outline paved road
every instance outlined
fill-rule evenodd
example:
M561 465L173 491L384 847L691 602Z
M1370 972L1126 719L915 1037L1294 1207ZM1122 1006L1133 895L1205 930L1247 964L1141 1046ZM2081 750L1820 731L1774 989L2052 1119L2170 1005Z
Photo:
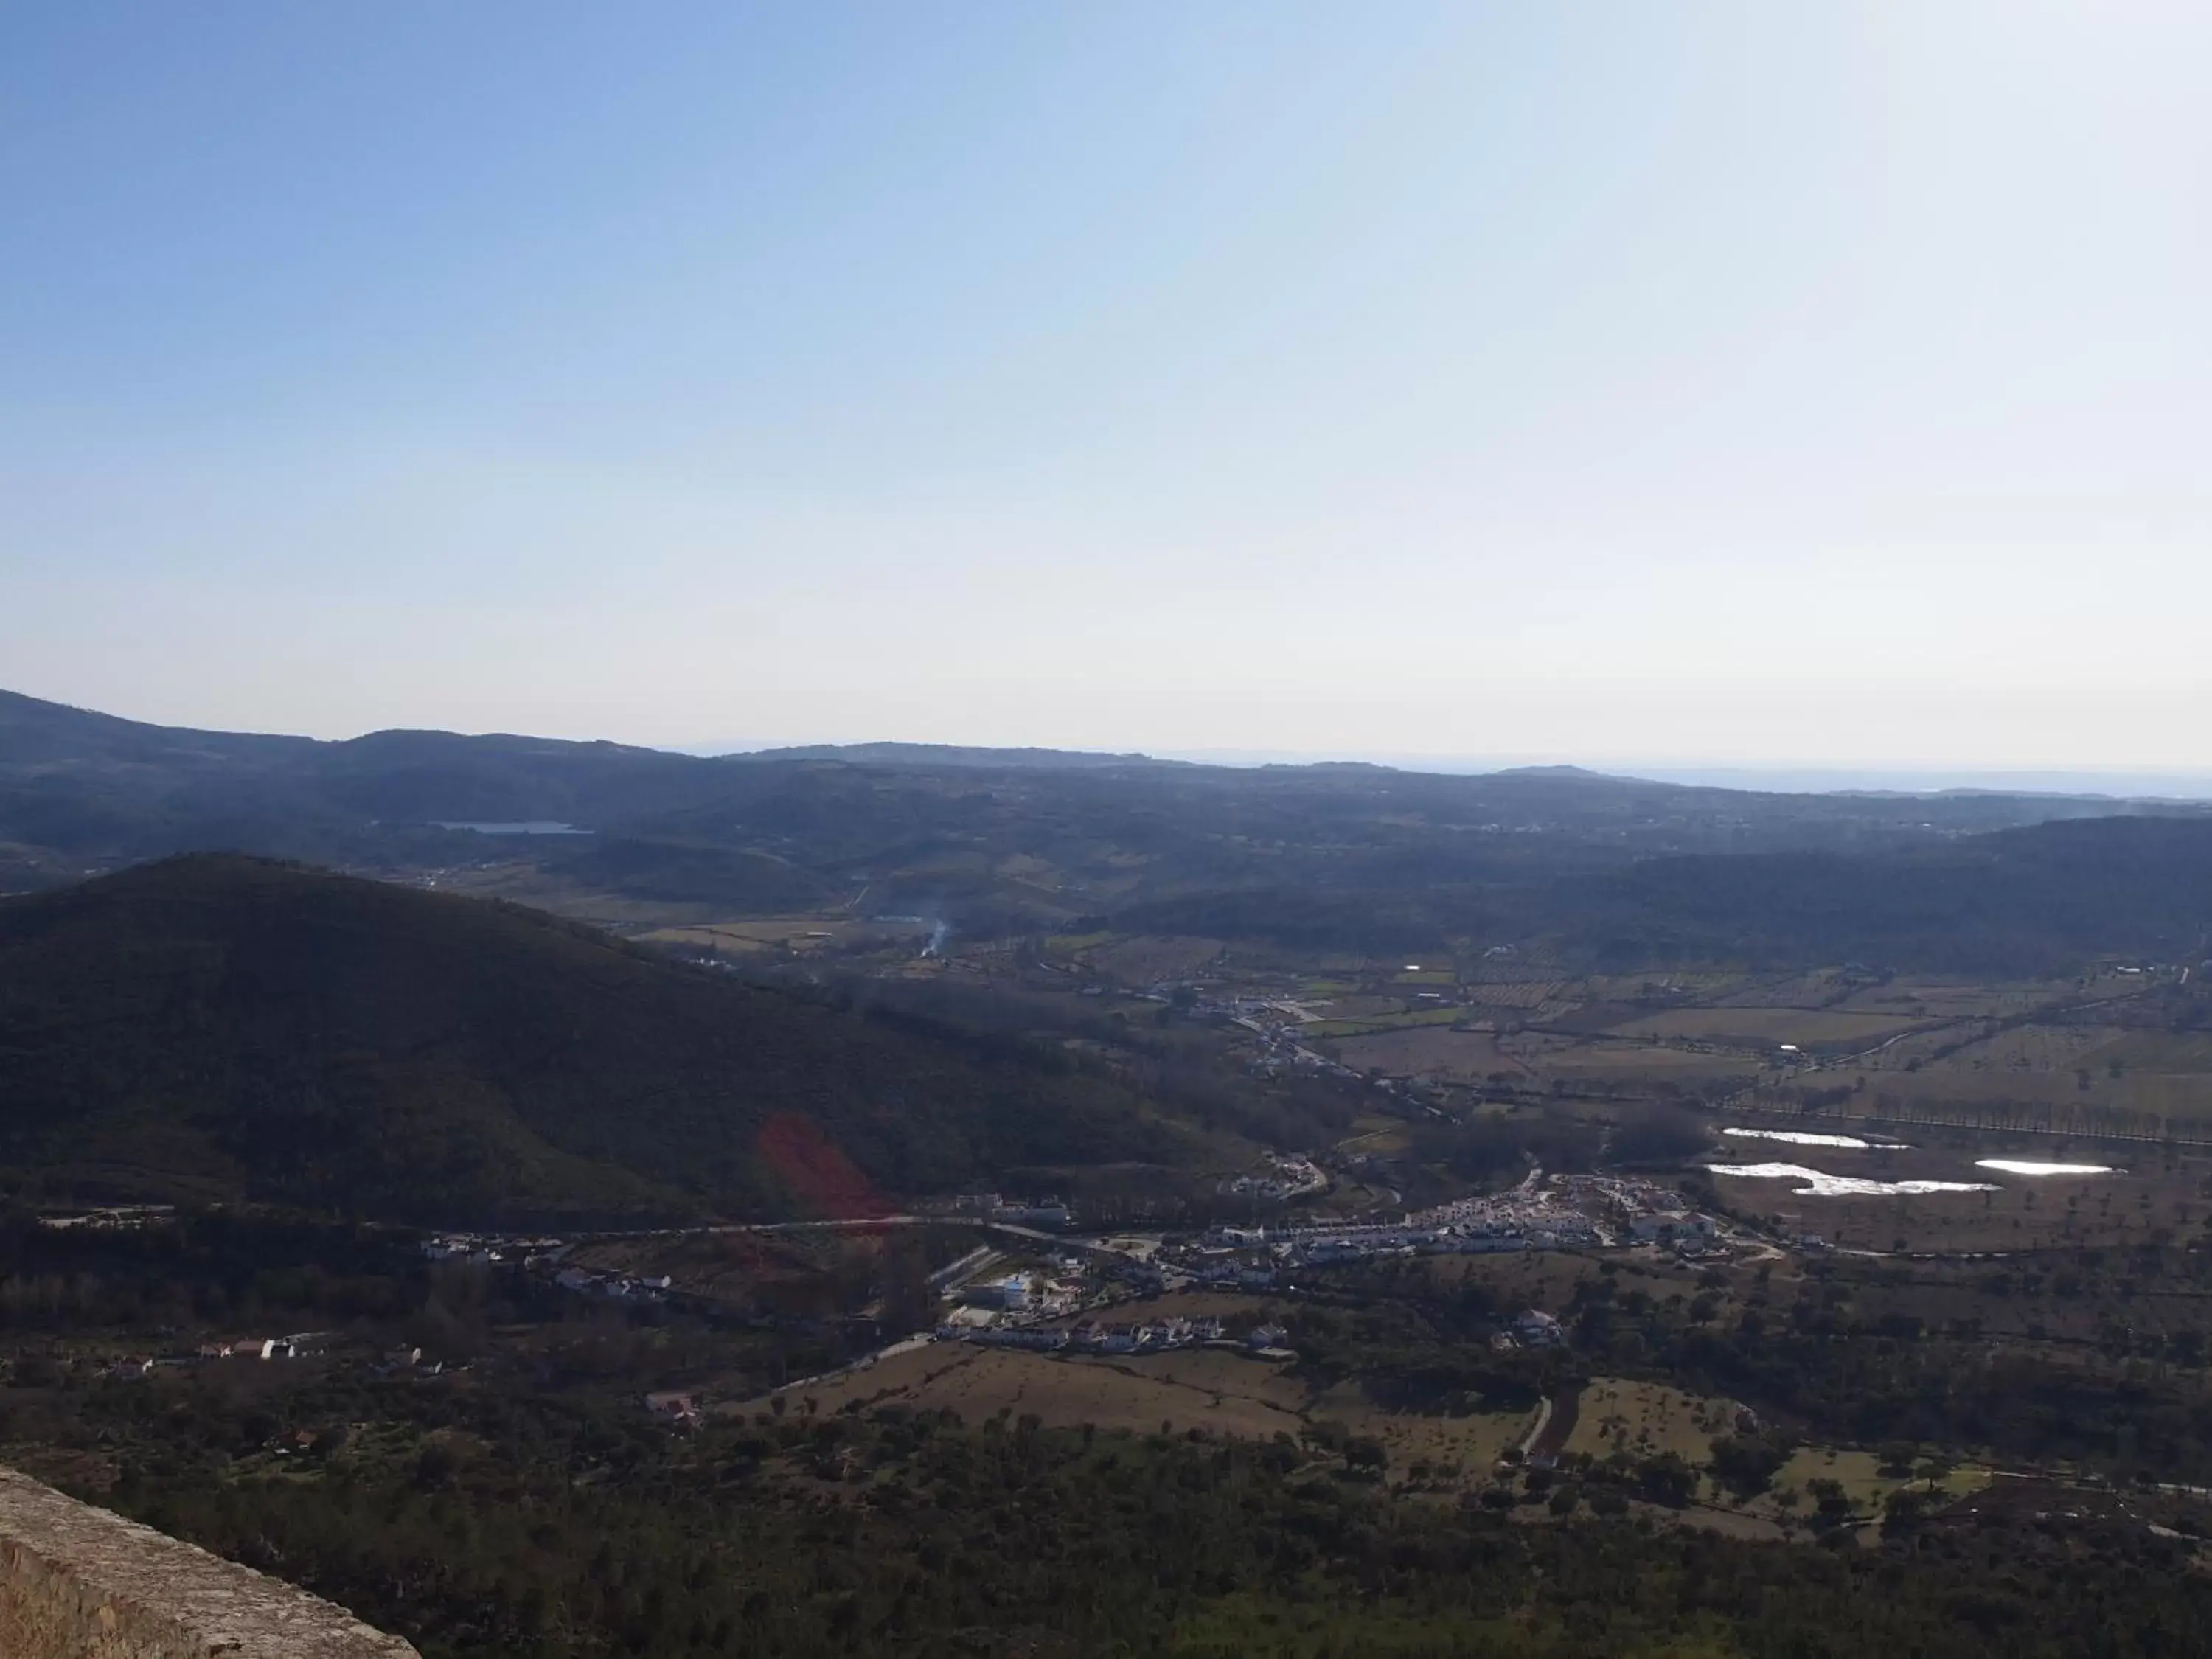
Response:
M770 1395L792 1395L794 1391L836 1379L877 1364L878 1361L934 1343L934 1333L920 1333L900 1340L832 1370L787 1382L769 1391ZM728 1409L741 1412L752 1402L733 1402Z
M1073 1249L1119 1255L1127 1254L1085 1237L1053 1232L1009 1223L979 1220L971 1217L897 1213L775 1223L732 1224L581 1234L579 1240L671 1238L705 1235L752 1235L848 1231L864 1231L896 1228L943 1226L976 1230Z
M1553 1409L1553 1400L1547 1395L1541 1398L1534 1419L1522 1444L1521 1450L1524 1462L1533 1454L1534 1448L1549 1424Z

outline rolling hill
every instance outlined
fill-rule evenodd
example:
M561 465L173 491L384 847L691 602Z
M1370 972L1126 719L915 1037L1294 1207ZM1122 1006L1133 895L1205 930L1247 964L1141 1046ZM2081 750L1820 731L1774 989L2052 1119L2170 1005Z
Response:
M2193 962L2212 949L2212 822L2201 817L2115 817L2046 823L1867 855L1795 853L1654 859L1594 882L1560 904L1581 944L1603 959L1628 963L1695 957L1765 963L1858 961L1893 968L2025 976L2074 971L2097 957Z
M2197 880L2212 804L1974 793L1937 795L1793 794L1660 783L1559 766L1449 776L1352 763L1243 768L1162 763L1142 757L877 744L706 758L598 742L392 730L340 742L162 728L0 692L0 890L33 890L187 851L241 851L499 895L623 928L707 923L747 916L919 915L942 918L970 939L1114 929L1379 954L1516 940L1628 969L1682 960L1849 960L1967 971L2055 971L2087 952L2172 953L2188 948L2207 920ZM554 821L585 834L485 834L446 826Z
M664 961L545 914L233 855L190 855L0 904L0 1179L20 1195L264 1201L359 1216L465 1225L561 1217L793 1216L870 1206L1026 1168L1188 1157L1195 1143L1121 1085L1030 1046L860 1012Z

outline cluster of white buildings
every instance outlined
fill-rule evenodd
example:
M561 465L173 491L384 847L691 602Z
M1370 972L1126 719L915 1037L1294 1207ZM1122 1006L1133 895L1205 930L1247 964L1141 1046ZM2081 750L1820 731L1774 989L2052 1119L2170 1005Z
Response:
M1712 1217L1691 1210L1679 1191L1661 1182L1635 1177L1585 1175L1553 1176L1549 1186L1563 1200L1603 1217L1621 1243L1668 1245L1687 1255L1701 1254L1721 1238L1721 1226Z
M1587 1178L1570 1176L1534 1177L1508 1191L1454 1200L1407 1218L1409 1224L1475 1238L1522 1237L1540 1249L1563 1243L1601 1244L1611 1242L1600 1221L1607 1211L1577 1184Z
M1328 1266L1389 1255L1501 1253L1603 1244L1609 1242L1593 1221L1572 1212L1552 1212L1537 1225L1496 1217L1447 1220L1410 1217L1400 1223L1280 1229L1218 1229L1208 1234L1184 1269L1195 1282L1224 1288L1261 1291L1274 1288L1283 1270Z
M1258 1292L1273 1289L1276 1283L1276 1267L1273 1260L1248 1260L1234 1255L1217 1255L1216 1259L1201 1261L1190 1268L1189 1276L1194 1282L1208 1287Z
M1080 1261L1060 1262L1059 1276L1028 1270L975 1279L963 1286L958 1295L968 1309L1026 1317L1033 1320L1064 1316L1076 1312L1093 1297L1083 1278Z
M1289 1258L1300 1264L1316 1266L1384 1255L1489 1254L1602 1244L1607 1241L1593 1223L1571 1212L1562 1212L1540 1225L1522 1225L1503 1220L1473 1220L1335 1229L1288 1241Z
M1393 1255L1482 1254L1654 1243L1694 1256L1719 1242L1723 1228L1712 1218L1690 1210L1678 1192L1661 1183L1630 1176L1559 1176L1531 1180L1508 1192L1460 1200L1389 1222L1285 1226L1221 1226L1162 1257L1162 1263L1200 1285L1258 1291L1274 1289L1285 1272Z
M566 1261L574 1247L570 1241L553 1237L509 1237L464 1234L441 1235L424 1240L419 1249L430 1261L485 1266L519 1266L543 1271L551 1268L553 1284L572 1292L626 1301L649 1302L663 1299L674 1283L671 1275L645 1275L586 1267Z

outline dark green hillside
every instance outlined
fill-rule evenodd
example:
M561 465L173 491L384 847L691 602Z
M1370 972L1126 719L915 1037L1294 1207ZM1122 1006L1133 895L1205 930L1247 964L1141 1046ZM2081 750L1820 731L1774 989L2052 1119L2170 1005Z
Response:
M376 1216L464 1223L567 1214L840 1212L1018 1167L1176 1157L1188 1144L1121 1087L1023 1046L877 1018L659 960L545 915L233 856L185 857L56 892L0 902L0 1178L27 1193L255 1199Z
M2070 972L2100 957L2192 963L2212 950L2212 819L2146 814L2111 816L1948 837L1933 844L1851 852L1802 850L1661 855L1624 861L1607 849L1553 838L1503 837L1456 848L1449 861L1385 846L1276 857L1298 879L1255 879L1121 906L1109 919L1123 931L1265 939L1297 948L1389 951L1442 949L1457 940L1539 939L1569 960L1628 969L1691 961L1774 965L1852 961L1905 970L2033 975Z
M184 772L277 763L301 759L317 747L312 740L297 737L209 732L159 726L0 690L0 767L85 769L136 767Z
M1972 836L1936 847L1856 857L1816 852L1650 860L1603 882L1580 902L1590 914L1580 933L1618 961L1664 960L1687 955L1779 962L1856 960L1885 966L1999 974L2074 971L2087 958L2113 955L2186 962L2212 948L2212 824L2201 817L2113 817Z
M618 816L665 808L694 800L719 778L723 769L710 761L605 742L575 742L502 734L465 736L436 732L388 731L318 746L310 765L298 769L302 787L320 804L384 822L557 820L597 824Z
M1054 930L1074 916L1129 911L1124 926L1364 947L1378 939L1556 933L1578 915L1602 909L1609 927L1672 926L1664 896L1552 890L1585 874L1674 855L1936 851L1951 838L2019 825L2137 812L2212 814L2212 806L2079 796L1796 794L1692 787L1553 768L1447 776L1358 763L1243 768L1163 763L1136 757L884 744L708 759L606 743L391 730L340 742L158 727L0 692L0 889L29 887L185 851L235 849L399 877L497 862L512 883L536 866L546 890L591 907L607 896L692 906L702 921L799 903L815 883L882 909L944 914L969 935ZM557 820L616 840L690 850L618 853L600 871L562 871L586 850L559 837L453 837L440 823Z

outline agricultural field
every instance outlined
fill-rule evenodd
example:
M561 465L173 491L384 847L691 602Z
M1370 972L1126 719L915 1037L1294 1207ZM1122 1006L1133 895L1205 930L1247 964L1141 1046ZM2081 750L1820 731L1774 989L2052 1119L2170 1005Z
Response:
M1535 1034L1504 1040L1505 1051L1520 1058L1540 1078L1631 1091L1640 1077L1682 1087L1723 1087L1751 1078L1760 1070L1761 1060L1748 1054L1699 1050L1608 1037L1572 1041Z
M1308 1000L1304 1005L1329 1022L1358 1024L1391 1017L1408 1012L1408 1000L1400 996L1339 992L1335 994Z
M1404 1151L1409 1143L1406 1125L1400 1120L1364 1116L1355 1121L1352 1127L1353 1133L1337 1144L1334 1150L1338 1155L1363 1154L1372 1156L1396 1153Z
M1918 1473L1904 1468L1886 1468L1880 1455L1869 1450L1810 1444L1798 1449L1775 1474L1769 1490L1740 1506L1745 1514L1788 1525L1809 1523L1823 1491L1838 1494L1854 1516L1879 1516L1891 1495L1907 1489L1926 1494L1936 1503L1959 1498L1987 1487L1992 1478L1990 1470L1970 1462L1944 1468L1940 1474Z
M1833 1066L1848 1068L1854 1076L1875 1073L1899 1073L1940 1063L1966 1044L1978 1040L1987 1027L1982 1021L1923 1025L1884 1042L1873 1050L1829 1063Z
M1674 1010L1628 1020L1612 1028L1618 1036L1654 1037L1662 1041L1691 1041L1769 1049L1784 1043L1808 1048L1873 1044L1911 1030L1915 1021L1888 1015L1784 1006L1732 1006Z
M1126 985L1139 987L1195 976L1218 961L1225 947L1221 940L1200 938L1141 935L1121 939L1091 949L1081 958L1091 970Z
M1902 1123L1953 1123L1968 1127L2034 1128L2087 1136L2103 1134L2125 1139L2157 1141L2170 1134L2191 1141L2212 1140L2212 1073L2163 1073L2124 1069L2118 1078L2083 1054L2075 1064L2045 1070L1976 1068L1938 1061L1909 1071L1867 1071L1865 1088L1855 1088L1841 1110L1848 1115Z
M1469 963L1462 973L1462 978L1469 984L1512 983L1537 980L1564 979L1567 971L1557 962L1536 954L1515 952L1494 958L1488 957Z
M1432 1488L1462 1490L1495 1480L1501 1458L1523 1443L1535 1422L1534 1412L1488 1412L1455 1415L1431 1415L1383 1411L1367 1401L1357 1384L1347 1382L1316 1398L1310 1409L1313 1419L1342 1425L1352 1434L1375 1438L1388 1455L1390 1480L1397 1485L1413 1480Z
M1492 1033L1458 1030L1439 1025L1346 1037L1334 1043L1334 1054L1343 1064L1362 1071L1376 1070L1391 1076L1431 1075L1457 1082L1480 1083L1497 1073L1524 1078L1532 1075L1526 1066L1501 1049L1497 1037Z
M1735 1402L1698 1397L1662 1384L1597 1377L1583 1389L1577 1422L1562 1450L1601 1459L1620 1451L1639 1458L1673 1453L1698 1466L1710 1462L1714 1439L1735 1432L1739 1409Z
M2156 1075L2212 1075L2212 1032L2201 1031L2128 1031L2105 1046L2082 1055L2082 1062L2095 1070L2118 1065L2129 1073L2146 1073Z
M1899 980L1859 990L1834 1006L1841 1010L1896 1014L1917 1019L1954 1020L2006 1019L2018 1018L2063 1002L2077 994L2073 982L2031 982L2011 985Z
M2069 1077L2086 1054L2112 1045L2128 1034L2122 1029L2086 1024L2008 1025L1988 1036L1960 1042L1962 1028L1952 1028L1953 1048L1931 1065L1939 1071L2067 1072ZM1869 1056L1869 1069L1896 1069L1900 1064L1892 1055Z
M1516 1087L1548 1089L1555 1080L1605 1090L1662 1082L1674 1088L1729 1087L1751 1079L1760 1067L1750 1055L1720 1054L1605 1037L1579 1041L1531 1032L1515 1036L1437 1025L1346 1037L1334 1044L1336 1057L1356 1070L1378 1070L1389 1076L1425 1076L1462 1085L1481 1085L1501 1078Z
M1312 1024L1307 1032L1315 1038L1336 1039L1366 1036L1401 1030L1453 1027L1465 1019L1464 1011L1448 1006L1417 1005L1402 1012L1378 1014L1357 1020L1333 1016Z
M636 894L605 891L560 872L523 861L490 863L443 871L424 884L441 891L502 901L552 911L631 937L711 921L729 912L726 905L703 899L650 897Z
M969 1423L1000 1415L1036 1415L1048 1426L1153 1432L1164 1424L1261 1440L1304 1427L1308 1392L1286 1376L1285 1365L1212 1350L1117 1358L1052 1356L955 1343L932 1343L890 1356L844 1376L782 1391L793 1405L812 1399L817 1415L832 1415L856 1401L866 1408L890 1403L958 1412ZM765 1400L732 1408L747 1413L765 1407Z
M1052 957L1061 959L1078 957L1112 942L1115 936L1105 930L1082 933L1056 933L1049 936L1046 942L1046 949Z
M1470 1003L1485 1007L1530 1011L1568 1000L1567 982L1553 980L1477 983L1465 988L1464 994Z
M1865 976L1832 968L1778 977L1763 977L1741 983L1705 999L1708 1006L1718 1007L1792 1008L1812 1011L1830 1006L1850 997L1865 983Z
M1488 1480L1508 1448L1522 1443L1535 1419L1532 1412L1481 1413L1447 1416L1391 1412L1375 1406L1355 1381L1315 1391L1285 1363L1265 1362L1222 1350L1197 1349L1152 1356L1051 1356L963 1344L933 1343L884 1358L844 1376L781 1390L787 1407L828 1418L857 1405L865 1411L887 1405L957 1412L968 1423L1034 1414L1045 1426L1145 1433L1194 1430L1251 1441L1300 1436L1311 1430L1371 1437L1383 1448L1394 1479L1464 1484ZM729 1414L749 1416L768 1408L769 1396L726 1407Z
M769 954L787 951L805 954L860 946L874 946L927 934L923 925L858 921L842 918L810 915L734 920L691 927L662 928L642 935L644 942L699 950L712 949L726 955Z
M1368 978L1306 981L1303 1036L1352 1070L1456 1087L1536 1089L1614 1099L1643 1088L1666 1097L1732 1096L1754 1084L1762 1092L1878 1089L1908 1114L1948 1100L1977 1111L2016 1101L2048 1111L2066 1105L2212 1121L2212 1041L2154 1042L2133 1015L2175 988L2170 976L2100 968L2072 980L1978 982L1926 978L1870 979L1866 969L1829 968L1759 975L1713 971L1567 977L1519 957L1463 965L1453 1004L1425 1006L1407 994L1416 975L1404 965L1373 967ZM1848 1076L1823 1078L1823 1054ZM1438 971L1424 962L1420 980Z
M1579 982L1585 994L1595 1000L1632 1004L1661 1001L1714 1004L1752 981L1746 975L1730 973L1678 970L1658 970L1638 974L1594 975ZM1523 971L1519 977L1530 977Z

